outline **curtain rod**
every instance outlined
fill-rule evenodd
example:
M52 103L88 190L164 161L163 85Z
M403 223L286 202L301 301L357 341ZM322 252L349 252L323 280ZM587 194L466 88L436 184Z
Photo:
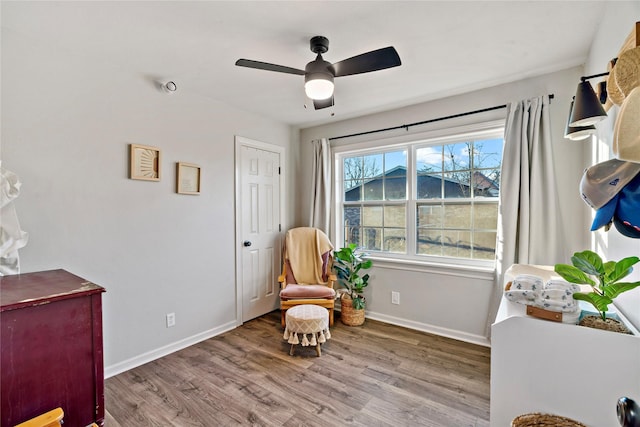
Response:
M329 140L334 140L370 134L400 129L404 129L408 131L409 126L410 127L451 119L495 110L499 109L506 108L507 104L462 113L442 117L403 125L368 131L334 137L329 138ZM549 94L549 99L553 99L555 94Z

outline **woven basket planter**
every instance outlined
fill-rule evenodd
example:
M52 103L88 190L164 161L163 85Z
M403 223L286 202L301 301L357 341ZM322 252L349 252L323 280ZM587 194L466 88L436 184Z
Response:
M547 414L535 413L521 415L513 419L511 423L511 427L588 427L583 424L574 420L565 417Z
M353 308L352 299L348 295L344 294L341 299L341 313L340 317L343 324L350 326L359 326L363 324L365 318L364 313L364 309L357 310Z
M592 328L604 330L625 334L633 334L621 321L611 318L607 318L606 320L602 320L599 316L588 315L590 316L586 316L580 320L579 325Z

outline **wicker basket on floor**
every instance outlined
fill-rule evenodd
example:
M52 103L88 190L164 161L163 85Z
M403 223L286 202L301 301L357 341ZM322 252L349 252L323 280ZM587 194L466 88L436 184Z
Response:
M352 303L352 299L348 295L344 294L341 299L341 311L340 318L342 322L346 325L351 326L359 326L363 324L365 318L364 313L364 309L358 310L354 309Z
M536 413L527 414L521 415L513 419L511 423L511 427L588 427L583 424L574 420L564 417L555 415Z

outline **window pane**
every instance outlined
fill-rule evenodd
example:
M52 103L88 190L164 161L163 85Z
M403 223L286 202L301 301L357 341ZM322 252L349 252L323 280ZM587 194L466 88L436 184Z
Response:
M344 186L345 189L344 198L345 201L358 201L362 200L361 192L362 190L362 184L361 186L362 181L358 180L346 180Z
M363 209L363 226L372 226L383 227L383 210L382 206L364 206Z
M394 227L405 228L406 222L406 209L404 205L402 206L384 206L384 227Z
M383 178L376 178L364 183L364 200L383 200Z
M474 242L473 254L473 258L480 259L495 259L496 232L474 232L473 236Z
M443 146L444 152L444 171L452 171L468 169L471 167L470 162L470 152L472 143L468 142L452 144Z
M417 254L424 255L431 255L442 256L442 230L436 230L420 229L418 232L417 246L416 250Z
M444 204L444 228L456 228L471 229L471 205L467 204Z
M343 164L343 177L345 181L350 180L361 180L363 177L362 171L363 159L360 155L355 157L348 157L344 159Z
M416 150L416 170L419 175L424 174L428 174L442 171L442 156L443 150L442 146L434 146L432 147L423 147Z
M499 138L500 139L495 139L475 141L473 147L473 162L474 168L495 168L499 169L502 161L503 145L503 139Z
M406 199L406 177L401 177L397 178L385 178L385 200L402 200Z
M361 207L358 206L354 207L344 207L344 223L346 227L357 227L361 226Z
M376 228L364 227L362 230L362 244L365 250L373 250L380 251L382 247L382 228Z
M359 232L361 225L361 207L345 207L343 211L344 219L344 241L345 245L350 243L354 243L360 246L359 236L361 232Z
M364 156L363 159L361 175L364 179L378 177L382 174L383 158L382 154L374 154L372 155Z
M384 154L384 166L385 176L406 176L407 158L407 150L398 151L390 152Z
M438 229L443 227L443 220L442 215L444 211L443 207L440 205L421 205L417 207L417 225L419 229L428 228L438 228Z
M406 231L403 229L394 229L384 228L384 250L389 252L398 253L406 253Z
M474 205L473 213L474 217L474 229L484 229L495 230L497 227L498 207L498 203L478 203Z
M360 228L354 227L348 229L348 233L345 234L345 246L347 246L352 243L356 244L359 248L361 246L360 235Z
M499 181L500 169L485 169L474 172L473 179L474 193L474 197L498 197L499 193Z
M471 234L469 231L451 230L443 230L443 255L447 256L465 258L471 258Z
M420 199L442 198L442 175L438 173L436 173L429 175L421 175L417 176L417 198Z
M466 198L471 197L470 190L470 172L468 171L451 172L445 173L444 180L444 198Z

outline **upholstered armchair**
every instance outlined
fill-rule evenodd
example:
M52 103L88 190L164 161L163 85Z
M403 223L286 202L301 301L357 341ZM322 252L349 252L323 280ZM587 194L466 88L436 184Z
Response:
M337 277L331 272L333 257L333 246L325 233L318 229L310 227L300 227L287 230L283 250L283 264L282 273L278 279L281 286L280 294L282 318L282 324L284 328L286 310L294 306L302 304L313 304L326 308L329 312L330 327L333 323L336 293L333 287Z

